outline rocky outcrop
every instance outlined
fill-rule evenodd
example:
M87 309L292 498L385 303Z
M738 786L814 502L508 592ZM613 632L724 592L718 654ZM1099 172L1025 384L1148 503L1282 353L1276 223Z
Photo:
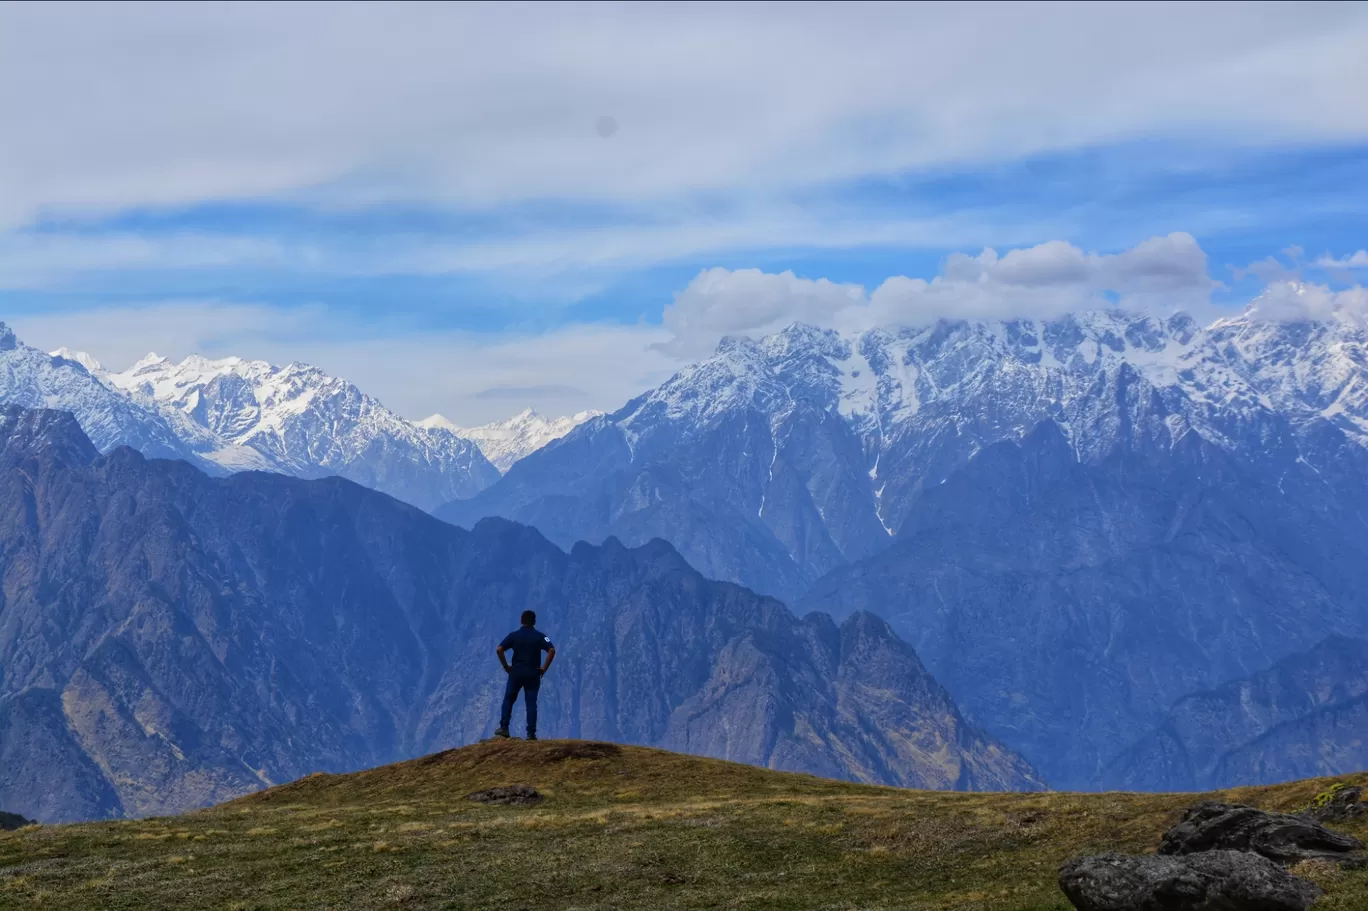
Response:
M1306 911L1322 892L1315 884L1290 874L1285 868L1306 861L1325 861L1350 866L1361 866L1363 845L1356 839L1328 830L1307 816L1273 813L1242 805L1207 802L1194 806L1164 835L1157 855L1110 854L1077 858L1061 867L1060 888L1079 911ZM1335 799L1332 793L1318 806L1329 806Z
M1060 873L1060 887L1078 911L1307 911L1322 892L1311 882L1291 875L1278 865L1256 854L1233 851L1215 851L1185 856L1109 854L1075 859L1065 864Z
M491 650L527 607L537 611L561 652L541 692L540 734L670 747L775 768L905 786L1018 789L1042 786L1029 764L968 722L906 644L879 618L860 613L839 624L821 613L796 618L783 604L736 586L706 580L662 540L631 550L615 540L562 552L532 528L490 519L468 532L342 479L308 481L256 472L211 479L182 462L148 460L126 448L100 456L67 414L0 408L0 806L46 821L176 812L319 771L351 771L474 742L493 733L504 684Z
M1207 802L1189 809L1182 820L1165 834L1159 849L1159 854L1181 856L1213 851L1231 851L1252 852L1286 867L1309 859L1361 865L1364 845L1355 838L1334 832L1303 816L1268 812L1248 806Z

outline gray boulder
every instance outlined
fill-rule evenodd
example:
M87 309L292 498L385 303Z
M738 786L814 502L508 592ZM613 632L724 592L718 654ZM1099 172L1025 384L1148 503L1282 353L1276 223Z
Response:
M1234 851L1214 851L1183 856L1105 854L1071 860L1061 869L1059 885L1078 911L1306 911L1322 893L1314 883L1293 876L1276 864L1256 854Z
M1188 810L1182 821L1165 834L1159 849L1161 855L1189 855L1214 851L1232 851L1253 852L1285 866L1313 859L1345 863L1360 863L1363 843L1352 837L1334 832L1303 816L1274 813L1240 805L1205 802Z

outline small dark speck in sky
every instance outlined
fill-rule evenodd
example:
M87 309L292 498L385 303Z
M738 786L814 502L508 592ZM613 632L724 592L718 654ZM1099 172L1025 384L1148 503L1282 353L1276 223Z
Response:
M596 133L602 138L610 138L617 132L619 125L615 118L608 115L598 117L594 125Z

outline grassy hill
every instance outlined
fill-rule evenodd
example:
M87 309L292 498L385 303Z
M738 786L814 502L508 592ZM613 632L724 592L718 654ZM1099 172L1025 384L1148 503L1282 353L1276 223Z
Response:
M1057 867L1068 856L1111 849L1149 851L1194 795L971 794L911 791L848 784L654 750L574 741L489 742L353 775L317 775L201 812L173 818L28 828L0 835L0 908L109 909L513 909L724 908L787 909L1068 909L1055 885ZM1368 909L1368 872L1320 867L1303 871L1329 892L1317 909ZM1223 798L1284 811L1304 804L1331 782L1306 782L1222 792ZM547 798L536 808L489 806L464 800L469 792L513 783L534 785ZM1342 829L1368 838L1368 820L1361 818ZM1344 779L1368 786L1368 773Z

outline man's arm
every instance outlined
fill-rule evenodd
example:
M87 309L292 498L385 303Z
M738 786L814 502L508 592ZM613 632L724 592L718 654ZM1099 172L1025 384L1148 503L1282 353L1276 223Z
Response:
M554 659L556 652L554 646L547 648L545 664L540 670L540 674L543 675L548 671Z
M511 673L511 668L505 657L506 647L501 644L496 649L496 653L499 661L506 673Z

